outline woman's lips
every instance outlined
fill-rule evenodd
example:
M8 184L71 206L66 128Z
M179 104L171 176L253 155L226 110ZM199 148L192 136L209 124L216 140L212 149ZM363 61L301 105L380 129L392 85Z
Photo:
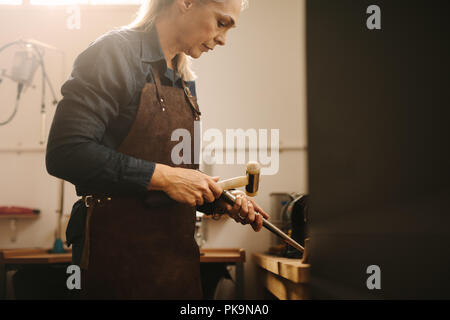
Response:
M207 51L212 50L212 49L208 47L204 44L202 44L203 46L206 50Z

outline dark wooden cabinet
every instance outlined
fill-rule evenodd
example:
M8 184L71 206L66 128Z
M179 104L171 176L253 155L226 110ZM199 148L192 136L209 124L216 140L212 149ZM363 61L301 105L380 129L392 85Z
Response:
M450 200L450 90L448 1L398 1L307 0L307 87L310 213L308 225L311 239L311 285L314 298L396 299L401 298L450 298ZM381 29L369 30L366 25L367 9L371 5L378 5L381 12ZM366 270L372 264L380 267L381 289L368 289L367 280L373 274Z

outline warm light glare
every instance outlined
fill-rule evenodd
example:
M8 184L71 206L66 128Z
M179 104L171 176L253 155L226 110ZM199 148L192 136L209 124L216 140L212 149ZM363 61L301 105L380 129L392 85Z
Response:
M134 5L141 4L142 2L142 0L90 0L89 3L93 5Z
M144 0L30 0L30 5L44 5L48 6L59 5L140 5ZM0 0L0 5L23 5L23 0Z
M22 0L0 0L0 5L20 5L22 4Z
M141 4L143 0L30 0L30 4L33 5L84 5L88 4L93 5L134 5ZM5 1L8 2L15 2L13 1Z
M30 4L33 5L71 5L84 4L88 4L88 0L30 0Z

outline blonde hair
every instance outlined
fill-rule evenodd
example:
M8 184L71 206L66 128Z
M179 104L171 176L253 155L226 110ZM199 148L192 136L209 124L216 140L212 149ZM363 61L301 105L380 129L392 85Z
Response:
M147 32L153 28L157 17L161 14L165 8L169 7L175 0L145 0L140 7L136 17L131 23L125 26L127 28ZM197 77L191 67L192 58L183 53L179 53L177 59L177 69L184 81L194 81ZM248 0L242 0L241 11L248 7ZM217 2L223 2L226 0L199 0L202 2L216 1Z

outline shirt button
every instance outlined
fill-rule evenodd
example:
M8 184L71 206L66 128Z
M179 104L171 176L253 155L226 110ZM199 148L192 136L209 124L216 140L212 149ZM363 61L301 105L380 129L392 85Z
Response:
M162 111L165 111L165 108L163 106Z
M164 99L162 98L159 100L162 102L164 102Z

